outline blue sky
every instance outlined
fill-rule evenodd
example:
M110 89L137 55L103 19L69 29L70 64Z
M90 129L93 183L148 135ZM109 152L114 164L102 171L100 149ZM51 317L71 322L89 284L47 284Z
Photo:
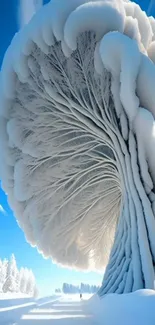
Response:
M12 253L14 253L19 267L24 266L32 269L36 277L39 288L42 295L50 294L54 288L61 287L63 282L76 283L83 282L93 284L99 284L102 280L102 275L90 272L91 273L78 272L65 269L53 264L51 260L45 260L37 251L37 249L31 247L26 241L23 232L18 226L12 212L7 203L7 197L0 187L0 258L9 258ZM0 39L1 43L0 52L0 67L2 62L4 54L13 36L18 30L18 18L19 0L0 0ZM143 10L147 10L150 0L141 0L139 2ZM49 2L47 0L43 2L45 3ZM29 2L30 0L25 0Z

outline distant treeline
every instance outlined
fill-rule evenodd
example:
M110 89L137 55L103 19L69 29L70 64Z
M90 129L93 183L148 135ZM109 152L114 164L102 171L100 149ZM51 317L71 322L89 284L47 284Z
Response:
M65 283L63 283L62 290L62 292L67 294L72 293L70 294L77 293L88 293L92 294L97 292L99 290L100 286L92 285L81 283L81 285L80 286L76 286L71 284Z

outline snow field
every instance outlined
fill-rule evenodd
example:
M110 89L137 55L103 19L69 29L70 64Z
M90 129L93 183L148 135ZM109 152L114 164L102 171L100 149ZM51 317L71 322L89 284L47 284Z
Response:
M41 307L32 309L29 313L23 315L21 319L18 324L19 325L34 325L38 324L43 325L49 324L54 325L96 325L92 316L90 312L87 312L83 310L83 303L80 299L78 295L73 295L69 297L68 295L64 295L59 301L49 304L45 305ZM87 297L85 296L85 298L89 298Z
M26 297L24 299L24 295L21 294L21 298L20 299L20 294L1 294L0 297L0 325L16 323L21 319L22 315L27 314L33 309L37 307L37 306L40 308L44 308L44 306L48 306L49 304L53 303L59 299L58 296L55 295L48 297L41 298L37 300L32 299L34 298Z

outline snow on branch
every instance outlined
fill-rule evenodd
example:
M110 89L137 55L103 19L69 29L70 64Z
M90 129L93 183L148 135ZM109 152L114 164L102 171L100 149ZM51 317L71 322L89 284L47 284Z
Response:
M18 9L19 23L20 27L22 27L26 24L28 24L31 19L38 9L40 9L43 4L43 0L19 0L19 11Z
M155 204L155 195L154 191L155 179L154 165L155 161L154 139L155 95L154 89L155 79L154 53L155 21L147 17L135 3L118 0L105 1L73 0L52 0L35 15L28 25L15 36L5 56L1 73L0 116L0 146L2 154L0 158L0 173L3 188L8 194L8 200L15 213L19 224L25 233L27 240L45 256L50 257L56 262L73 268L90 269L103 269L109 258L108 271L109 275L105 274L105 293L110 287L119 292L134 290L146 285L153 286L153 266L155 247L155 224L154 220ZM151 263L149 271L146 266ZM113 272L117 267L117 272Z

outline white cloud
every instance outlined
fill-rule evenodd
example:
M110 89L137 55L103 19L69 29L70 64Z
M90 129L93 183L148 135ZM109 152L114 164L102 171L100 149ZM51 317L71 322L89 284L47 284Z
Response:
M28 23L35 13L43 4L43 0L19 0L19 11L18 15L19 25L21 28L26 24Z
M6 212L1 204L0 205L0 213L1 213L5 215L6 215Z

